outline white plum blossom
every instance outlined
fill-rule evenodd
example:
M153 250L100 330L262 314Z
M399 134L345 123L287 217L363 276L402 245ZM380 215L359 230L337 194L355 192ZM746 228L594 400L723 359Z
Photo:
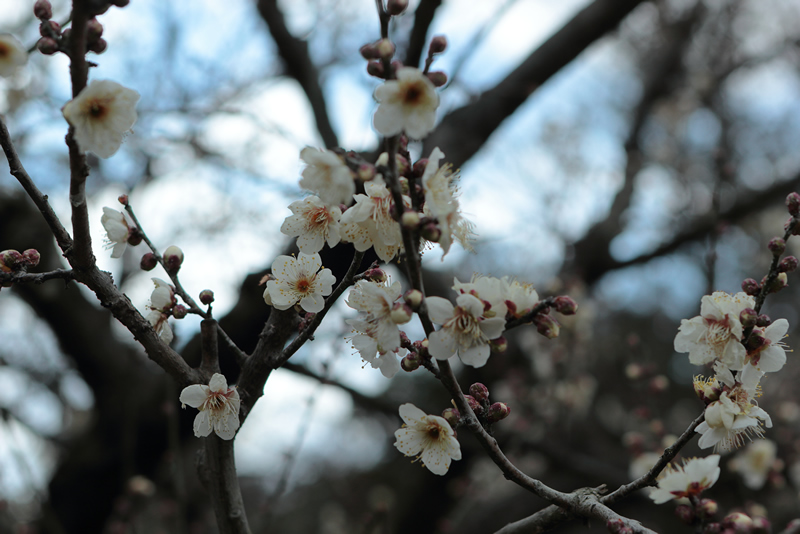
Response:
M487 361L490 355L489 341L500 337L505 327L505 320L503 316L488 318L484 317L484 303L474 295L466 293L457 297L455 306L447 300L439 297L429 297L426 301L430 318L435 323L443 325L440 329L430 334L428 348L431 355L437 359L444 360L457 353L464 364L474 367L482 367Z
M346 322L353 326L357 331L374 339L378 346L376 352L382 352L393 351L400 346L400 333L396 323L391 318L393 304L403 295L400 283L396 281L392 284L375 282L366 280L359 280L351 290L346 302L350 307L364 313L356 319L351 319Z
M454 238L467 250L472 250L470 242L473 235L473 224L462 217L457 196L457 190L454 184L458 174L453 173L450 163L439 167L439 160L445 156L438 148L434 148L430 155L421 180L425 197L424 211L425 215L436 218L441 235L438 241L444 252L442 259L448 253Z
M118 258L122 256L128 244L128 240L131 236L133 231L124 213L118 211L108 207L104 207L101 219L101 223L107 233L106 248L112 248L111 258Z
M385 262L391 261L402 248L402 236L399 225L392 216L393 204L391 194L382 179L377 178L365 184L366 195L362 194L354 195L356 203L341 216L341 232L343 241L352 243L357 251L364 251L372 246L381 260ZM403 200L408 208L411 204L410 197L403 196Z
M293 214L285 219L280 229L281 232L291 237L297 237L297 247L306 254L312 254L320 251L326 242L332 248L340 242L340 233L339 220L342 214L338 207L327 207L318 196L310 196L305 199L293 202L289 207Z
M315 193L327 205L350 204L355 191L355 184L352 172L336 153L326 150L322 150L306 146L301 152L300 157L308 165L302 172L302 178L299 183L301 187Z
M743 328L739 317L743 310L756 307L754 298L742 292L732 295L722 292L714 292L711 296L705 295L701 300L701 316L683 320L674 341L675 352L684 353L688 351L690 362L697 365L714 364L714 368L721 381L731 386L733 379L731 371L742 371L745 361L746 351L742 343Z
M221 438L227 440L233 439L239 426L240 397L235 386L229 388L225 377L221 374L215 373L210 380L208 386L199 384L191 385L183 389L180 395L180 400L184 409L186 405L200 409L193 426L195 437L206 437L213 431Z
M272 266L272 273L275 279L268 281L264 294L265 301L280 310L285 310L299 303L303 310L310 313L317 313L324 308L324 297L331 294L335 279L330 269L324 268L320 271L321 261L319 254L305 254L301 252L297 258L289 256L278 256Z
M486 317L498 317L503 318L506 316L508 308L506 302L508 299L508 291L507 284L497 278L478 274L474 274L470 282L464 283L460 282L458 278L454 278L454 284L452 288L458 293L463 294L471 294L484 302L485 309L483 315Z
M539 296L532 284L521 282L515 279L510 279L507 275L501 279L505 299L505 303L510 314L515 317L520 317L531 311L531 310L539 301Z
M399 413L404 422L404 426L395 432L396 441L393 445L406 456L417 456L430 471L437 475L444 475L448 470L452 460L461 460L460 444L455 437L453 430L447 421L441 417L427 414L412 404L408 403L400 406Z
M18 67L24 65L27 61L27 54L23 45L12 34L0 34L0 76L5 77L10 76L15 73Z
M387 137L395 135L403 131L412 139L422 139L433 129L436 117L436 110L439 104L439 97L432 82L418 69L411 67L402 67L396 70L396 80L388 80L376 89L374 95L379 104L374 116L373 122L377 131Z
M662 504L671 500L684 498L695 497L712 486L718 480L720 473L719 463L720 455L711 455L705 458L694 458L684 461L684 465L676 467L672 463L664 470L658 482L658 487L648 495L656 504Z
M736 456L729 464L731 469L742 475L745 485L752 490L758 490L763 487L777 459L777 446L772 440L764 439L750 443L740 452Z
M785 319L778 319L764 329L755 328L751 335L751 340L755 337L759 342L757 348L749 350L746 357L746 362L747 366L751 366L758 371L762 373L766 373L779 371L783 367L786 361L785 345L780 341L785 337L789 327L789 322Z
M138 118L135 107L140 97L139 93L110 80L94 80L62 108L62 113L65 118L75 129L75 139L82 151L90 151L102 158L110 158L120 147L126 134L130 131Z
M743 444L745 438L750 438L754 435L759 437L763 436L762 424L768 428L772 427L771 419L766 411L754 404L754 397L758 396L757 384L750 384L746 385L737 383L735 387L721 394L719 400L713 402L706 407L705 414L705 420L696 428L696 432L702 434L697 445L702 449L713 447L717 450L725 451L737 448Z
M149 307L150 311L146 317L164 343L169 344L173 338L173 333L168 321L168 317L176 303L175 294L173 286L162 280L157 278L151 278L156 287L151 294Z
M379 369L384 377L391 378L401 369L399 359L405 356L408 352L405 348L399 347L392 350L383 350L375 338L364 334L357 334L352 336L351 341L353 348L358 351L362 359L371 365L373 369Z

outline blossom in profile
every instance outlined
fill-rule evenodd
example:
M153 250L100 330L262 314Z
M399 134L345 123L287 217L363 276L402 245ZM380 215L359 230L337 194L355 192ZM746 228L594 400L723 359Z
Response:
M447 300L439 297L428 297L426 301L431 322L443 325L440 329L430 334L428 348L431 355L440 360L447 359L457 353L464 364L474 367L482 367L488 360L491 350L489 344L490 340L500 337L505 328L504 316L488 318L484 316L484 303L474 295L466 293L457 297L455 306Z
M705 458L694 458L684 461L684 465L676 467L672 463L666 468L658 482L658 487L648 495L657 504L662 504L674 499L694 497L711 487L718 480L720 473L719 463L720 455L711 455Z
M765 328L754 328L748 341L748 348L745 363L761 373L777 372L786 364L786 349L781 340L785 337L789 327L789 322L782 318L776 320Z
M406 456L417 456L432 473L443 476L448 470L452 460L461 460L461 454L460 445L450 424L442 417L427 414L412 404L407 403L400 406L399 413L404 422L404 426L395 432L396 441L393 445Z
M395 351L400 345L400 333L397 325L392 318L393 305L402 295L400 282L388 283L380 283L367 280L359 280L351 290L346 302L348 306L361 312L358 318L348 320L347 323L354 327L357 331L375 340L376 350L372 356L377 352Z
M297 258L289 256L278 256L272 266L272 275L276 278L268 281L264 296L266 301L279 310L285 310L299 303L304 311L316 314L324 308L324 297L331 294L335 278L330 270L326 268L321 269L321 259L319 254L305 254L301 252Z
M156 278L151 278L156 287L151 294L149 307L150 311L146 317L164 343L169 344L173 339L173 333L168 321L169 316L177 301L175 297L175 291L173 287L163 280Z
M702 434L697 445L702 449L714 447L716 451L725 451L737 448L744 444L744 440L753 436L762 437L763 433L762 425L771 428L772 424L770 416L754 402L758 392L757 382L748 386L737 383L735 387L722 393L717 401L710 403L705 409L705 420L696 428L696 432Z
M335 205L342 204L349 205L355 192L355 184L352 172L337 154L328 150L306 147L300 153L301 159L308 165L302 172L302 178L298 184L305 189L313 192L327 205Z
M395 80L388 80L376 89L374 95L379 104L373 119L374 126L379 133L385 136L392 136L404 131L409 138L416 139L422 139L433 129L436 117L436 110L439 104L439 97L432 82L417 68L409 67L397 68Z
M94 80L62 108L62 113L65 118L75 129L75 138L81 151L90 151L102 158L110 158L120 147L126 134L130 131L138 118L135 107L140 97L139 93L110 80Z
M758 490L763 487L777 460L777 445L773 441L766 439L751 442L740 452L736 456L729 464L731 469L737 472L743 477L744 483L747 487L754 490Z
M382 179L377 178L365 184L366 195L358 194L354 196L356 203L341 216L341 226L342 240L353 244L357 251L365 251L372 246L380 259L385 262L391 261L402 248L402 236L399 225L392 216L393 204L391 194ZM403 196L403 200L408 208L412 205L409 197Z
M10 76L15 73L18 67L24 65L27 61L27 54L22 44L11 34L0 34L0 76L5 77Z
M291 237L297 237L297 245L300 250L308 255L321 251L326 241L329 247L333 247L340 242L340 231L339 220L342 214L338 207L327 207L318 196L310 196L305 199L293 202L288 206L293 214L285 219L280 229L282 233Z
M106 247L112 249L111 258L118 258L122 256L134 231L129 224L126 217L123 213L108 207L104 207L101 219L101 223L107 234Z
M539 301L538 293L532 284L523 282L504 276L501 280L505 299L505 303L510 314L515 317L521 317L530 312Z
M213 431L221 438L227 440L233 439L239 426L240 398L236 387L228 387L226 379L222 374L215 373L210 380L208 386L199 384L191 385L183 389L180 395L182 406L188 405L200 409L193 426L195 437L206 437Z

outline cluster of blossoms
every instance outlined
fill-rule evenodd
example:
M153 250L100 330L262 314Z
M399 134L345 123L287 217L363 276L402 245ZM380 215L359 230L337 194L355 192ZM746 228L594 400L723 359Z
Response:
M771 417L754 402L760 394L760 381L764 374L779 371L786 362L785 347L781 341L786 334L789 324L784 318L771 322L764 316L759 316L755 310L755 298L743 292L732 295L720 292L701 298L701 316L683 320L673 346L677 352L688 352L691 364L712 366L715 374L712 378L695 377L695 390L706 404L705 421L696 428L702 435L698 443L701 448L713 447L717 450L728 450L741 446L747 437L764 435L762 426L772 427Z

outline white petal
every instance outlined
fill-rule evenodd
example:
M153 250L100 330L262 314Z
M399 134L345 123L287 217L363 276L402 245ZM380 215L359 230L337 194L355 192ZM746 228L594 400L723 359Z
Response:
M194 433L196 437L206 437L211 433L212 429L210 422L208 410L204 410L199 412L194 421Z
M188 386L182 390L179 399L181 403L197 408L208 398L208 386L196 384Z

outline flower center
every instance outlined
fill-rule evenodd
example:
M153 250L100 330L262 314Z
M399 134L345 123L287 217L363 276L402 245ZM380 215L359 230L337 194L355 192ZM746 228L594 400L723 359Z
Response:
M3 44L0 44L0 58L5 58L9 56L10 56L10 48Z
M300 293L305 294L309 292L312 286L311 280L306 277L302 277L297 280L295 287L296 291Z
M102 102L98 100L94 100L90 103L89 110L89 114L94 118L100 118L107 114L107 106Z

